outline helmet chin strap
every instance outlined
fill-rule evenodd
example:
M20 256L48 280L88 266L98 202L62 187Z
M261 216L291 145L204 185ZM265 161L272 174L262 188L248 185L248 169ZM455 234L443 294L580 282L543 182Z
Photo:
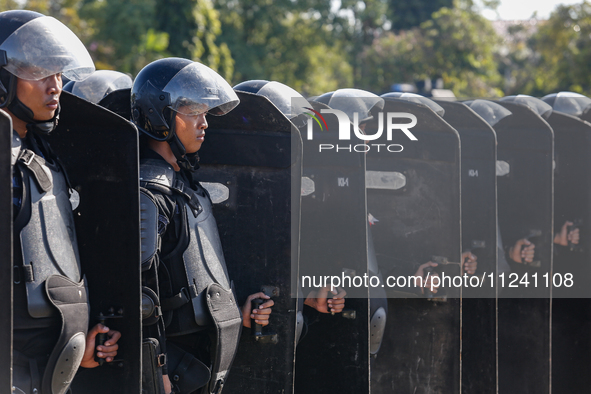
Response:
M44 121L38 121L32 118L34 117L33 111L21 102L16 95L7 107L13 115L27 123L26 127L28 131L41 135L48 135L54 130L58 123L61 107L59 103L54 116L52 119Z
M197 152L193 153L187 153L184 146L176 134L175 129L175 119L173 116L170 123L171 125L170 129L173 136L168 142L180 168L190 171L196 171L199 167L198 163L199 159Z

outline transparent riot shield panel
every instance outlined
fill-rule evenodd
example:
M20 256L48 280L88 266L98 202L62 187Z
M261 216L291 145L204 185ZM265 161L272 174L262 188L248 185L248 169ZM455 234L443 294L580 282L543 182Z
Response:
M140 270L139 187L138 133L134 125L109 111L70 94L63 92L60 101L62 108L59 125L49 138L49 142L66 171L71 187L78 196L78 205L74 211L75 223L82 268L88 282L90 306L90 326L102 322L110 328L120 331L122 335L116 360L96 368L79 371L72 386L74 392L95 393L141 393L141 327Z
M293 393L295 348L297 327L297 263L298 259L301 168L302 147L299 133L282 113L265 97L239 92L240 104L224 117L209 117L206 141L200 151L200 167L194 176L208 190L214 204L213 210L217 223L230 279L234 282L238 303L242 306L248 295L263 291L274 300L270 324L261 330L244 328L236 356L223 392L260 393Z
M308 186L302 189L300 276L302 298L314 299L322 288L334 288L337 292L346 291L345 307L342 313L321 313L309 306L304 306L303 311L308 330L297 345L295 393L328 392L369 393L370 317L370 305L369 294L366 196L365 189L365 152L353 147L361 142L355 136L350 140L340 140L341 132L351 132L352 125L347 117L337 117L327 105L314 102L310 108L306 124L301 130L304 149L303 178Z
M496 134L491 126L467 106L461 103L445 101L437 101L445 110L444 119L458 131L461 141L461 160L462 224L462 253L471 252L477 259L477 269L475 275L486 278L489 282L483 288L464 288L462 304L462 390L467 392L496 393L497 389L496 378L496 289L489 281L495 280L496 274L491 277L483 273L497 273L497 220L496 197Z
M552 294L552 387L554 392L575 392L581 388L591 385L591 375L579 371L590 370L591 364L588 359L587 351L591 346L591 340L587 334L591 326L591 303L588 284L591 277L591 268L589 264L591 251L591 206L591 184L586 170L591 165L589 153L591 149L591 124L570 115L554 111L547 121L554 130L555 155L554 182L554 234L561 234L560 244L554 243L554 252L553 271L557 278L571 274L574 282L572 287L554 287ZM569 236L576 229L580 230L578 243L573 243Z
M546 121L526 106L504 102L497 102L513 113L494 125L498 141L497 158L498 168L497 177L499 229L511 272L499 272L498 331L498 366L499 392L528 391L543 393L550 390L550 302L553 250L553 172L554 132ZM534 256L531 262L519 263L510 257L510 248L526 247L521 239L535 245Z
M4 112L0 110L0 182L3 186L0 190L0 256L4 263L0 271L0 300L2 306L0 310L0 330L2 334L0 338L0 351L4 356L1 363L0 378L0 391L10 393L12 389L12 294L12 264L8 264L12 261L12 190L11 155L12 125L10 117Z
M371 229L379 268L385 280L389 315L381 348L371 361L371 391L375 393L408 392L438 392L455 393L460 391L460 307L461 283L453 284L453 278L461 278L460 177L460 142L458 132L427 106L395 98L387 98L382 114L374 114L374 120L364 128L368 135L376 135L382 122L383 132L380 138L365 143L371 147L367 154L367 173L399 173L406 179L403 187L380 188L375 184L367 184L367 206L373 222ZM441 278L448 277L449 284L439 287L436 293L414 281L415 277L422 280L436 273Z

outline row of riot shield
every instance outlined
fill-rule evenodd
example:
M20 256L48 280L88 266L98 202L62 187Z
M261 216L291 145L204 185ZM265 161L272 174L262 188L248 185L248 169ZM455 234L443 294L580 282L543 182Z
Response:
M266 97L238 92L241 104L226 116L209 118L208 138L200 152L200 168L194 176L209 191L228 269L241 305L248 295L262 290L275 301L270 326L242 330L239 349L223 390L251 393L534 393L581 392L591 381L587 356L591 311L585 283L590 275L590 186L586 176L591 147L591 123L518 100L431 103L386 96L383 109L366 124L365 139L342 129L343 124L327 105L311 101L310 118L303 125L291 123ZM80 197L73 211L83 269L90 286L91 322L103 322L122 333L117 360L97 368L78 372L72 393L141 393L140 222L137 131L131 123L109 111L64 93L59 126L48 141L66 169L72 190ZM348 292L343 313L319 313L303 303L306 298L320 288L334 286ZM11 189L1 188L0 201L6 209L0 210L0 255L11 258ZM567 221L580 230L580 244L554 247L553 239ZM2 285L4 308L0 309L2 332L11 332L11 287ZM535 245L532 261L517 263L506 257L513 248L524 248ZM409 282L421 272L421 279L436 275L442 279L436 292ZM11 135L10 118L0 116L0 146L9 146ZM11 182L10 151L0 155L0 179ZM477 255L478 266L475 275L465 275L463 253ZM10 393L10 361L4 360L0 383ZM0 273L3 283L12 284L12 267L6 266ZM10 336L3 335L0 348L11 354Z
M240 297L263 287L276 296L278 320L257 334L246 330L228 385L248 391L310 393L333 392L466 392L471 393L576 391L587 385L588 375L575 372L589 366L584 357L589 342L583 334L589 323L584 282L588 275L587 188L584 175L591 124L517 100L479 101L464 103L438 102L440 110L403 99L386 98L382 114L413 114L417 122L412 127L413 140L396 128L378 135L380 113L366 126L367 141L342 139L341 123L325 105L313 102L309 110L324 117L295 128L264 98L243 93L240 106L230 117L214 119L209 126L215 137L203 152L201 180L228 186L229 200L215 205L223 242L235 248L234 262L249 254L252 247L261 254L249 258L249 265L229 262L229 270L243 278L254 275ZM436 294L387 280L412 275L424 262L436 262L439 277L465 277L462 252L478 256L477 286L441 286ZM328 284L320 279L336 277L348 294L343 314L320 314L301 304L309 292ZM268 243L259 240L269 222L279 223L278 203L291 210L290 238L277 227L275 246L283 245L285 251L273 261L282 267L270 274ZM244 211L238 215L240 187L237 177L242 173L268 195L284 179L283 199L244 195ZM553 238L566 220L581 230L580 246L568 245L560 254L554 251ZM507 262L510 249L535 244L532 261ZM260 153L272 158L277 152L291 151L291 161L258 163ZM252 215L252 230L243 235L237 217ZM229 144L235 147L225 163L217 153ZM354 278L376 275L379 281L356 285ZM276 288L291 274L290 290ZM567 273L577 278L573 287L556 280L568 281ZM291 203L287 195L287 182L291 182ZM579 297L578 302L555 297ZM256 119L259 110L265 113L264 119ZM249 146L247 157L240 150Z

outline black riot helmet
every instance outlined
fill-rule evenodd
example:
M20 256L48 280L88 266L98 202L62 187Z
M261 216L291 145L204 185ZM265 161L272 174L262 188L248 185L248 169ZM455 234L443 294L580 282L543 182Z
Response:
M83 81L71 81L64 85L63 90L71 93L95 104L99 104L106 96L118 90L127 89L131 89L133 82L129 75L117 71L107 70L98 70Z
M434 101L426 97L422 96L418 94L406 92L390 92L379 96L385 98L397 98L427 106L441 117L443 117L445 113L445 109Z
M13 115L27 123L27 129L44 134L51 132L57 123L59 107L53 119L42 121L35 121L33 112L16 97L17 78L36 81L57 74L62 74L71 80L78 81L83 80L95 70L91 57L82 43L72 31L56 19L32 11L22 10L0 12L0 108L8 108Z
M554 111L560 112L579 117L584 114L589 112L591 109L591 99L581 94L570 92L559 92L550 94L543 97L540 99L550 105L551 105Z
M187 157L185 148L175 133L175 117L177 112L187 115L197 115L205 113L218 116L227 114L239 104L239 99L228 83L216 72L203 64L186 59L178 58L165 58L153 62L144 67L135 78L131 92L131 102L132 120L141 132L155 140L168 142L180 167L192 170L196 163Z
M340 110L346 114L352 123L355 123L355 117L357 115L358 125L373 119L373 112L384 109L384 99L368 91L357 89L348 88L346 89L341 89L331 92L326 93L314 98L314 101L323 103L334 109Z
M103 107L119 115L128 120L131 118L130 101L130 93L133 82L130 76L120 72L109 70L98 70L83 81L71 81L65 84L63 90L71 93L93 103Z
M551 105L537 98L527 95L523 95L519 95L505 96L498 101L501 101L524 105L528 107L539 115L544 119L548 119L551 114L553 110Z
M300 93L288 86L279 82L263 80L251 80L237 84L234 88L235 91L250 93L265 97L279 109L295 126L300 127L306 124L308 118L305 114L310 110L311 105Z
M470 100L462 102L469 107L474 111L481 117L492 127L493 127L500 121L508 116L512 115L512 112L500 105L492 101L479 99L474 100Z

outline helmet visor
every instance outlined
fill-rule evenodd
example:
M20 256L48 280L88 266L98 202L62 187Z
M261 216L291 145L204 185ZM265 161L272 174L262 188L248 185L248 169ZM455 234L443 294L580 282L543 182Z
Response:
M108 94L114 91L122 89L128 89L132 87L132 79L127 75L119 72L108 70L99 70L94 73L83 81L75 83L72 89L72 93L91 102L96 104Z
M591 99L583 95L572 92L562 92L558 93L554 93L543 97L542 100L549 103L553 100L552 106L555 111L577 116L581 116L585 112L587 108L591 107Z
M553 109L550 105L543 101L537 98L531 96L525 95L514 95L512 96L507 96L500 99L499 101L503 101L510 102L527 106L532 110L542 117L546 119L551 115Z
M464 104L466 104L480 116L492 127L504 118L508 116L512 115L511 111L494 102L486 100L478 99L477 100L465 101Z
M305 107L309 107L310 105L300 93L290 87L280 83L272 81L268 83L262 88L259 90L258 94L268 98L287 118L291 120L296 117L309 111Z
M404 92L391 92L379 96L383 98L388 98L390 97L404 99L408 101L424 105L428 107L436 113L442 118L445 114L445 110L438 104L432 100L426 97L417 94Z
M94 64L88 52L82 43L72 31L59 21L51 17L44 16L31 20L17 29L0 45L0 50L6 51L7 61L6 70L19 78L27 80L39 80L55 74L61 73L71 80L80 81L89 76L95 69Z
M195 62L186 66L173 77L164 88L163 91L170 94L171 106L173 110L186 115L198 115L206 112L213 115L223 115L229 112L239 104L239 100L236 94L230 85L218 74L208 67L200 63Z
M359 123L373 119L371 111L375 108L380 110L384 108L384 99L372 93L363 90L355 89L341 89L332 93L328 106L332 108L337 109L345 113L353 123L355 112L358 116Z

